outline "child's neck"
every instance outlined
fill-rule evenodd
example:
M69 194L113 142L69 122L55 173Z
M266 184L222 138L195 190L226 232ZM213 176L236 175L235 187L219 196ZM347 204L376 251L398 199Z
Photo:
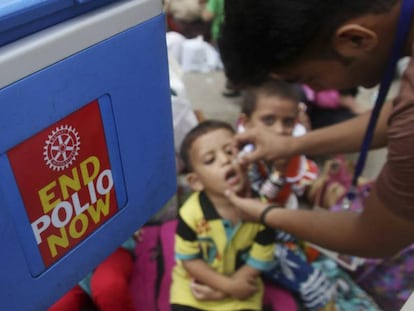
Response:
M223 220L224 219L231 221L233 225L237 224L240 220L239 214L237 209L228 199L224 194L222 195L212 194L206 191L206 194L212 203L217 212Z

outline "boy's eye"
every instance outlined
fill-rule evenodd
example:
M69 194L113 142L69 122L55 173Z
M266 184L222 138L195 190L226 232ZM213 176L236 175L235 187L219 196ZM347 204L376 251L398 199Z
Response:
M229 155L233 155L234 150L233 149L231 146L227 146L225 149L225 153Z
M206 157L203 162L208 165L208 164L212 164L214 161L215 160L214 156L208 156L210 157Z
M275 117L271 116L265 116L261 118L262 123L267 126L272 126L275 122Z
M295 122L295 119L291 118L286 118L288 119L284 119L283 122L283 126L286 127L290 128L294 126Z

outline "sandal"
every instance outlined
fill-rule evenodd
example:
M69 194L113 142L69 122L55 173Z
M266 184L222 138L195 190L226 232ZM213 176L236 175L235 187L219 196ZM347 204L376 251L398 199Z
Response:
M309 194L310 202L313 202L313 207L328 209L336 211L338 210L342 210L343 205L342 204L343 200L351 186L354 168L353 163L345 159L343 155L338 155L334 159L326 161L322 174L314 183L311 187ZM357 192L359 197L366 197L369 192L372 185L372 182L361 176L358 180ZM361 200L355 200L351 206L351 211L359 211L363 208Z
M326 161L321 175L314 183L311 187L309 193L309 198L312 203L313 201L313 206L321 208L328 209L342 200L350 187L352 182L352 164L345 159L343 155L338 155L334 159Z

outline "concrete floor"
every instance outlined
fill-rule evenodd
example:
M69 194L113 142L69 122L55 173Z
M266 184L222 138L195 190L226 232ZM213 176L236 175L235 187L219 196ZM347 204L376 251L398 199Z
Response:
M225 82L225 78L222 71L214 71L207 73L184 73L183 77L187 93L191 103L195 109L200 109L208 119L216 119L226 121L234 125L239 113L239 104L242 97L229 98L222 96L221 93L224 88Z
M225 78L222 71L215 71L207 73L184 73L183 78L184 83L188 97L194 109L198 109L202 111L205 117L209 119L217 119L229 122L234 125L239 113L240 97L232 98L227 98L221 95L225 82ZM375 178L378 174L386 158L386 149L375 150L370 152L363 175L368 178ZM362 88L359 94L358 101L364 108L368 109L372 107L372 103L375 93L375 89L367 90ZM396 83L390 91L390 96L394 95L398 86ZM352 154L348 156L356 162L357 154Z

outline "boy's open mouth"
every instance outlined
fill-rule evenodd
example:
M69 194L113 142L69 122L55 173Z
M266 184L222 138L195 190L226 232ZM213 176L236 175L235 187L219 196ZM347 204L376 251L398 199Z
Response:
M239 182L239 178L236 170L234 169L230 169L225 175L225 179L228 184L233 185L238 183Z

